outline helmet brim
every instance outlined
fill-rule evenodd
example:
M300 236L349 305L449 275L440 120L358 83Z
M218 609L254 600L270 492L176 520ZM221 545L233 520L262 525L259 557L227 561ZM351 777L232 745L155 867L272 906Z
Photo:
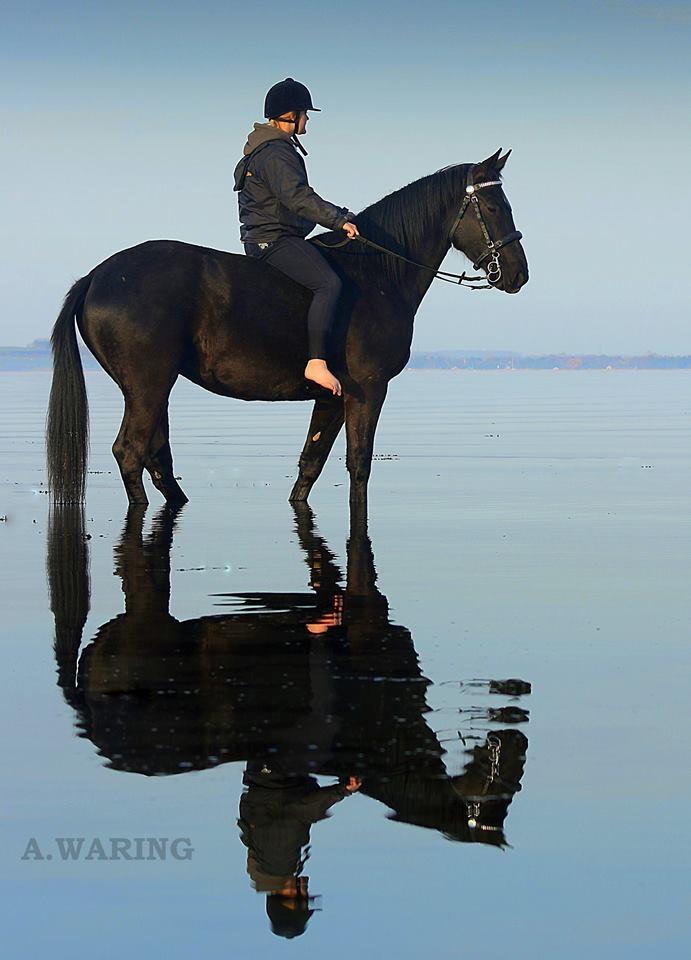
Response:
M311 107L301 108L298 112L310 112L308 111L322 112L321 108ZM272 117L265 113L265 119L281 119L278 117ZM289 111L284 111L287 112Z

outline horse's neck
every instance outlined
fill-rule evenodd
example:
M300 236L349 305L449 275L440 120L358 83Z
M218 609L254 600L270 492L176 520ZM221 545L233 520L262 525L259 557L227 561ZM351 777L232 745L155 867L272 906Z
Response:
M406 297L415 313L434 279L449 248L449 243L447 238L448 228L448 218L441 218L437 225L438 233L431 233L426 242L420 244L421 249L413 252L408 258L432 269L424 269L411 265L406 265L405 283Z
M408 259L431 269L426 269L410 264L405 264L400 292L415 313L429 288L450 246L449 231L460 202L457 190L449 189L446 201L437 209L429 212L429 217L417 242L397 251L405 255Z

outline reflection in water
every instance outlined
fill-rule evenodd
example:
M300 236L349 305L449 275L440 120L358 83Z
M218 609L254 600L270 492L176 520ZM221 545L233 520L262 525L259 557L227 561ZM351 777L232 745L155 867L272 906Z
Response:
M445 763L447 752L429 723L428 679L423 676L409 630L388 620L388 601L377 588L373 554L365 525L354 521L348 542L346 583L333 555L316 531L310 507L296 506L297 535L311 573L308 593L236 593L215 597L224 613L182 621L170 616L170 553L178 513L165 507L156 515L149 536L143 536L144 510L130 510L116 554L115 570L124 584L125 612L104 624L79 656L82 631L88 611L88 560L82 514L71 507L54 512L49 533L48 563L59 683L78 716L79 733L93 742L112 768L142 774L177 774L238 760L246 763L238 826L248 851L248 871L256 890L267 893L267 908L274 932L290 937L302 932L315 906L303 874L311 828L334 804L361 791L388 806L391 819L433 829L453 840L505 846L504 820L523 773L527 739L515 726L528 718L515 699L531 690L524 681L479 681L467 685L512 701L481 710L459 710L454 739L465 747L463 772L452 774ZM320 786L316 775L337 778L334 786Z

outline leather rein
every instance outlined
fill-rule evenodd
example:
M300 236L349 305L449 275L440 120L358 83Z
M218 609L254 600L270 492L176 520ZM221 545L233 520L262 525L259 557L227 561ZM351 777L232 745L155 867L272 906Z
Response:
M466 175L465 197L447 237L449 244L453 243L453 237L467 210L472 206L477 216L487 249L473 264L473 269L478 270L487 259L486 276L468 276L465 272L458 274L440 270L407 258L360 235L353 238L347 237L342 241L332 244L325 243L316 238L312 242L326 248L340 248L355 239L366 246L420 268L432 271L435 275L433 279L438 279L475 290L495 288L502 275L499 250L522 238L522 232L514 230L498 240L492 240L479 204L478 191L492 186L501 185L501 181L489 181L473 184L473 172L475 165L471 164Z

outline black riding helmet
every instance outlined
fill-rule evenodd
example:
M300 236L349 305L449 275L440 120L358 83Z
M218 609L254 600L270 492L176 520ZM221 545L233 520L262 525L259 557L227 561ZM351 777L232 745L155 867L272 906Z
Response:
M293 111L296 113L296 119L292 121L282 121L294 124L294 131L292 137L295 143L306 156L307 152L297 140L296 134L299 112L310 110L321 112L319 108L313 106L310 92L305 85L289 77L271 87L266 95L264 107L264 116L268 119L278 119L282 114Z
M264 114L266 119L275 119L287 112L294 111L314 110L320 112L319 108L313 106L310 92L307 87L291 78L287 78L269 89L265 99Z

